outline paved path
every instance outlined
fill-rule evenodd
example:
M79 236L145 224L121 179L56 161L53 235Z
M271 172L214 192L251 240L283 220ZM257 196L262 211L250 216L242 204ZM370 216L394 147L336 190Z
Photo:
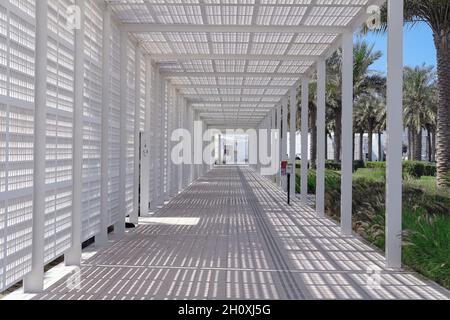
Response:
M285 195L275 185L246 168L226 167L213 170L171 201L150 218L143 218L140 226L121 240L83 262L80 288L68 289L65 278L34 299L444 299L450 297L449 292L408 272L385 271L382 255L355 237L342 238L337 225L329 219L318 219L312 209L300 205L297 201L290 207L285 204ZM381 279L380 285L370 286L370 279Z

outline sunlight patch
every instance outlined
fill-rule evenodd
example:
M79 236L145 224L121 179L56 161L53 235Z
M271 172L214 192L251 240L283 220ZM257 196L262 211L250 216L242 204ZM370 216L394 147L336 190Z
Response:
M139 218L139 224L144 225L152 225L156 224L169 225L182 225L193 226L198 224L200 220L200 218L192 218L172 217L146 217L142 218Z

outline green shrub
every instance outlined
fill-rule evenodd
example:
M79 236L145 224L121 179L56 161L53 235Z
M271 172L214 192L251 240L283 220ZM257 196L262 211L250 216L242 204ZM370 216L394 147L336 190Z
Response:
M359 169L353 174L354 179L361 178L365 178L372 181L382 182L386 180L386 171L382 169L375 169L361 168L363 169Z
M354 163L354 171L356 171L363 168L366 168L365 162L362 160L355 160Z
M340 171L341 169L341 163L333 161L328 160L325 164L325 168L328 170Z
M436 165L433 163L422 161L403 161L403 173L407 176L413 177L415 178L419 178L423 176L436 176ZM386 169L386 162L366 162L366 168L373 169Z
M369 169L386 169L386 162L366 162L365 167Z
M339 171L341 170L341 163L333 160L327 160L325 164L325 168L328 170ZM361 168L365 168L365 164L364 161L360 160L355 160L353 165L354 169L354 171L356 171Z
M404 253L403 260L406 265L450 289L450 192L429 187L434 186L433 179L421 179L427 183L418 184L418 180L405 180L403 190L403 207ZM385 170L374 168L370 169L359 169L353 180L353 229L364 238L381 249L385 248L385 214L386 186L384 178L378 181L375 175L384 176ZM340 220L341 177L339 172L327 170L325 174L325 203L326 213L332 218L338 221ZM310 171L308 175L308 191L314 194L316 185L316 171ZM296 181L300 184L300 176ZM412 168L416 167L411 163Z
M426 214L419 209L415 210L405 208L403 215L404 240L409 244L404 247L403 260L408 266L448 288L450 288L450 220L448 216L437 215L431 216Z

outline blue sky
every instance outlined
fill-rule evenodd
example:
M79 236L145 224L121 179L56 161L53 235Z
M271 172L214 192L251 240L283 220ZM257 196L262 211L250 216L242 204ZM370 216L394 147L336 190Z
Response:
M411 27L406 25L404 35L404 62L405 66L413 66L424 64L436 66L436 50L433 41L432 32L428 25L424 23L420 23ZM383 57L372 66L372 69L384 72L386 71L386 67L387 59L386 55L387 51L387 39L385 34L377 34L371 33L363 38L369 43L374 43L375 45L374 49L383 52Z

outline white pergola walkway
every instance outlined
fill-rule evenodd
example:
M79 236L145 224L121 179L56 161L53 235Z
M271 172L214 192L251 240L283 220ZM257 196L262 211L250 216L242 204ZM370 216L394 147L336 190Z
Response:
M286 194L271 182L246 167L222 167L210 172L172 200L150 218L143 218L138 228L130 232L122 239L84 261L81 268L81 283L79 288L68 289L67 276L40 294L28 298L39 299L383 299L450 299L450 292L409 272L385 270L383 255L355 237L342 237L338 225L326 218L318 218L312 208L295 203L291 206L286 205ZM381 281L379 287L369 288L371 271L379 271Z
M0 290L5 290L23 279L25 291L36 294L42 291L45 278L44 267L63 255L67 266L80 266L82 242L93 239L100 249L108 243L108 228L114 226L115 237L124 236L126 216L133 222L172 198L172 203L157 214L162 218L184 216L195 219L201 207L200 224L193 226L140 226L136 233L96 256L90 263L112 261L118 265L107 267L85 267L85 278L94 277L91 284L101 295L114 285L116 272L124 277L138 274L135 263L147 263L153 254L169 259L151 262L157 273L163 288L170 289L175 279L186 281L178 270L168 268L181 247L203 241L204 247L196 245L180 267L213 251L210 246L217 246L217 261L205 259L211 268L225 259L235 273L243 276L248 268L249 277L235 282L225 271L216 270L217 282L229 280L235 289L218 287L217 296L223 297L247 294L253 297L347 297L370 298L369 294L358 286L362 272L350 273L365 256L366 246L346 247L352 224L352 188L353 34L371 15L371 6L383 4L381 0L15 0L2 0L0 5L0 143L2 147L0 173ZM257 129L267 133L275 129L281 132L281 148L271 151L287 161L287 143L295 147L297 91L301 86L302 142L302 204L307 200L308 107L309 85L313 75L317 75L317 184L315 213L296 202L292 208L282 207L280 190L249 171L229 171L230 176L213 190L199 182L184 190L211 168L200 161L178 165L171 161L172 132L179 128L194 132L194 122L201 123L200 135L207 129ZM376 255L375 263L399 270L401 266L402 164L402 55L403 0L388 0L387 141L386 259ZM342 99L342 209L340 229L319 218L325 215L325 169L326 59L341 46L343 52ZM409 276L392 271L392 288L405 288L408 297L426 287L401 279ZM225 235L228 244L220 242L223 218L230 231L243 230L241 239ZM257 276L272 276L261 282L261 290L246 289L244 284L259 281L251 277L252 269ZM154 288L149 297L175 296L180 287L169 290ZM175 242L157 242L165 228L181 234L166 238ZM120 250L128 250L127 242L137 254L118 261L107 260L121 257ZM324 251L339 242L345 250L333 257ZM222 171L215 171L205 180L214 186ZM206 234L190 237L183 232L197 229ZM219 193L220 187L230 194L210 199L209 194ZM310 263L311 272L301 273L302 263ZM201 148L202 141L191 139L192 146ZM317 256L309 255L308 248L317 247ZM214 269L199 270L203 277ZM337 269L326 277L327 267ZM291 141L286 140L290 121ZM203 283L213 286L216 277ZM260 247L259 252L251 249L254 243ZM187 202L188 206L178 206L178 201ZM395 289L392 298L401 295ZM392 297L384 290L382 297ZM210 222L211 229L201 227ZM355 288L347 292L340 287ZM331 236L333 244L325 243Z

